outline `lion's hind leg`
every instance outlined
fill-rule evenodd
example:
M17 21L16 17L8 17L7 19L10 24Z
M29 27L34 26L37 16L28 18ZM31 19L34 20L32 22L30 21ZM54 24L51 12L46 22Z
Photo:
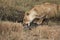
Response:
M48 25L49 19L45 18L45 20L44 18L41 24L42 25Z

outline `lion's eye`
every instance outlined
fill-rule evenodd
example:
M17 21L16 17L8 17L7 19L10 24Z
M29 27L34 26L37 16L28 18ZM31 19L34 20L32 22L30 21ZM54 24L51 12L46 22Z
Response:
M29 15L29 13L26 14Z

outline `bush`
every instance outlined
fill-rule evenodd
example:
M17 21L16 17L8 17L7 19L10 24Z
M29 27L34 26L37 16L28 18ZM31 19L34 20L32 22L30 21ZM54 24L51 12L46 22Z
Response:
M24 13L26 13L22 10L18 10L12 7L0 7L0 20L9 21L17 22L15 21L19 22L23 22Z

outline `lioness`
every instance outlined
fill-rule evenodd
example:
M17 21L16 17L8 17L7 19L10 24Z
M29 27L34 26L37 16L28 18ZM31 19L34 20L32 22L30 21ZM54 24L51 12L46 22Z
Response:
M58 10L59 12L59 5L50 3L42 3L44 4L36 5L29 11L25 13L24 20L23 19L24 24L29 26L30 24L35 18L39 18L38 24L42 24L44 19L48 19L57 17L59 15Z

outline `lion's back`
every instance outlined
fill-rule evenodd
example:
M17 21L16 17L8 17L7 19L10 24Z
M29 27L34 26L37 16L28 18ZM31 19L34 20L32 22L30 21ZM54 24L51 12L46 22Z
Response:
M57 4L45 3L44 3L40 5L35 5L33 9L37 12L38 15L44 15L42 14L46 15L45 14L49 16L50 17L55 17L57 13Z

